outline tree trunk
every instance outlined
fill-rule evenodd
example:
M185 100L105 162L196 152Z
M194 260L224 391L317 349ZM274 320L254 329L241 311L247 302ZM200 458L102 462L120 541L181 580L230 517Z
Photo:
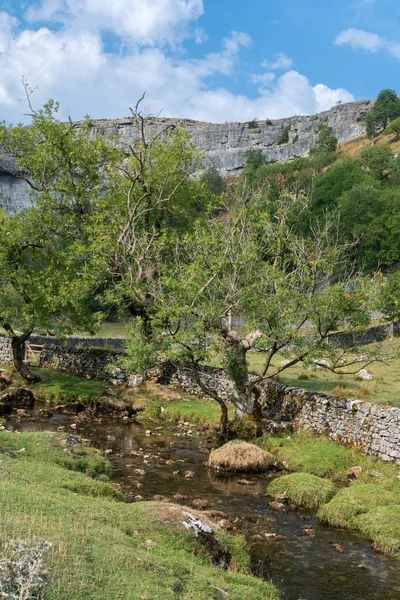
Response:
M13 359L15 367L20 375L27 381L30 383L36 383L41 381L40 377L32 372L28 365L24 363L25 355L25 343L30 336L30 332L27 334L23 334L19 336L14 335L11 339L11 343Z

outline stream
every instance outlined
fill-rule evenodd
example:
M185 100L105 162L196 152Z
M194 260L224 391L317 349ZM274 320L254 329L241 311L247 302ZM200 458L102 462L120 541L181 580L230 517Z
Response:
M7 428L16 431L64 431L81 436L106 454L115 466L114 484L118 485L129 500L149 500L158 495L189 506L194 499L206 500L209 508L220 511L248 541L251 553L254 573L273 582L281 590L282 600L400 600L400 561L374 552L370 541L358 534L321 525L313 513L305 511L276 512L269 508L270 499L265 495L268 484L274 474L217 476L203 466L213 442L199 435L195 427L187 422L161 427L158 423L144 424L106 419L85 422L60 414L55 414L49 419L13 419L8 421ZM192 471L191 478L185 479L185 471Z

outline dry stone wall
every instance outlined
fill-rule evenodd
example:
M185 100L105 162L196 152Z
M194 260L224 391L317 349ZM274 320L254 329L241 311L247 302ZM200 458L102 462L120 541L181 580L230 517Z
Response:
M61 371L66 371L88 379L97 379L110 382L115 385L123 384L128 378L128 373L118 366L118 362L123 354L122 352L105 350L94 348L68 348L56 346L48 346L42 350L40 358L40 367L47 368L52 368Z
M352 400L325 395L302 389L291 387L268 380L261 384L261 401L263 417L268 421L298 429L303 429L326 435L333 441L341 444L358 448L368 454L376 456L383 460L395 462L400 465L400 408L380 405L359 400ZM200 396L205 396L194 380L191 370L189 368L166 363L162 382L174 384L187 393ZM219 393L225 400L229 400L232 385L222 370L207 367L201 371L200 375L205 384Z
M4 336L0 336L0 364L6 364L12 361L12 357L11 340L8 338Z

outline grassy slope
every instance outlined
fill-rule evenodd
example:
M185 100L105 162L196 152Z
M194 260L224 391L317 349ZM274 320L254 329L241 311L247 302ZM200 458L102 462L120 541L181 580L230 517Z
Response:
M258 440L262 447L275 453L280 460L286 462L290 470L302 472L295 475L306 473L336 481L345 480L347 472L351 467L360 466L363 470L358 480L346 488L341 489L330 502L322 505L319 512L320 519L335 527L345 527L358 530L367 535L373 540L376 548L382 551L395 554L400 558L400 493L399 466L392 463L386 463L370 456L365 456L351 449L340 446L323 437L319 437L303 432L289 437L267 436ZM293 492L296 496L304 495L308 489L312 491L314 482L307 486L307 480L301 480ZM272 484L271 493L282 492L279 481Z
M186 533L181 526L166 525L157 518L146 503L123 504L109 484L91 479L86 473L70 471L75 468L92 473L108 470L107 463L94 451L85 449L83 455L63 450L60 436L45 434L22 434L0 433L0 523L0 544L2 556L8 552L7 541L18 538L30 541L35 537L47 538L53 545L49 560L52 570L49 600L180 600L212 599L218 597L214 586L227 591L231 600L278 600L278 594L272 586L245 573L248 558L241 539L224 536L224 542L236 549L239 565L238 572L222 572L212 567L209 559L199 547L191 534Z
M356 158L360 155L362 151L371 147L371 140L364 136L360 137L338 145L338 153L339 157L345 157ZM394 134L389 135L379 135L374 141L374 145L390 144L393 153L400 153L400 140L396 140Z

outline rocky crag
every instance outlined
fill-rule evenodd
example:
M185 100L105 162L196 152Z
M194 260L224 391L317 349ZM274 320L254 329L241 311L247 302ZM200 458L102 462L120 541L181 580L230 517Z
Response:
M184 119L150 118L147 124L149 135L153 136L167 127L172 128L185 127L189 134L195 147L202 151L204 168L215 167L224 177L239 174L246 160L246 152L250 149L261 149L268 162L283 162L306 156L318 139L318 128L321 123L326 123L341 143L359 137L365 133L365 128L362 122L363 117L373 105L373 101L359 101L352 103L338 105L327 111L313 116L299 116L273 121L258 121L250 124L237 122L218 124L213 124ZM28 207L30 203L27 184L6 172L13 165L8 159L5 163L0 160L0 207L12 213ZM136 138L136 131L131 118L111 120L93 120L91 132L92 136L115 137L120 145L128 147ZM282 138L289 140L282 143ZM2 169L2 163L7 169Z

